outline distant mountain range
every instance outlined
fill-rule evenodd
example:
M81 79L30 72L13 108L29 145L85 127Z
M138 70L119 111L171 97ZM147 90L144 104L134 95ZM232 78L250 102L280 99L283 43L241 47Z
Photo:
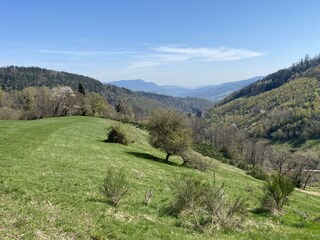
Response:
M147 82L141 79L135 80L124 80L114 81L106 83L120 87L124 87L133 91L141 91L174 96L179 97L194 97L208 99L214 101L220 100L233 92L238 90L255 82L263 78L262 76L257 76L259 77L254 77L249 79L232 82L225 83L217 85L210 85L196 88L192 89L179 86L169 85L165 85L161 86L156 84L152 82Z

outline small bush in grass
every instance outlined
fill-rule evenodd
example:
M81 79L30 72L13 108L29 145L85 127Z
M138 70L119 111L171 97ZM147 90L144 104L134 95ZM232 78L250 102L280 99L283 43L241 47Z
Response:
M181 156L183 160L183 164L188 167L196 169L200 171L205 172L205 171L213 166L212 161L209 159L194 151L191 151L190 149L190 151L183 153Z
M118 169L114 168L109 168L106 175L102 188L102 193L105 195L112 205L117 206L119 205L120 201L128 192L129 188L129 184L125 170L122 168Z
M246 174L250 175L255 178L260 180L264 180L265 181L269 179L269 178L268 174L264 172L264 171L261 167L257 166L254 167L250 169L250 170L246 172Z
M128 145L129 142L123 129L118 125L116 126L112 126L109 130L107 137L107 142L117 143L125 145Z
M148 206L149 206L152 200L153 194L153 189L151 188L147 190L145 196L144 203Z
M267 181L264 187L264 195L261 201L262 207L264 209L269 211L274 212L275 210L280 212L284 206L284 205L288 204L288 197L294 190L294 185L293 183L287 176L278 174L275 174L271 176L270 180Z
M236 165L237 167L244 170L248 170L248 166L245 162L241 161L239 161Z
M184 175L175 180L170 186L171 189L174 194L174 199L169 209L170 214L178 217L183 221L184 225L192 226L201 231L211 231L215 229L233 229L242 228L246 214L246 210L247 202L242 198L238 198L234 201L229 201L225 195L225 189L224 184L218 187L211 183L201 178L196 178Z

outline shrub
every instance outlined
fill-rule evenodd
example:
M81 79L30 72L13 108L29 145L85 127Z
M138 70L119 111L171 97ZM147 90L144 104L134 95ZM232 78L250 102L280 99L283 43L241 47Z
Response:
M0 107L0 119L3 120L18 120L22 118L23 112L20 110L14 109L7 107Z
M247 171L246 174L250 175L255 178L258 179L262 180L267 181L269 178L268 174L264 172L264 170L260 167L256 166L252 168L250 169L252 170Z
M105 195L112 205L117 206L119 205L120 201L128 192L129 188L128 189L129 183L127 179L126 173L123 168L117 169L113 168L109 168L106 175L102 188L102 193Z
M245 162L241 161L237 163L236 166L241 169L246 170L248 170L248 166Z
M107 137L107 142L117 143L125 145L128 145L129 142L125 134L123 129L118 125L116 126L112 126L109 130Z
M197 152L201 153L204 157L205 156L215 159L224 163L227 163L228 161L228 159L224 157L224 155L213 146L208 144L193 144L192 148Z
M261 201L263 210L264 209L273 212L274 210L281 211L284 206L284 205L288 204L288 197L294 190L294 185L293 183L287 176L278 174L275 174L271 176L270 180L267 181L264 187L264 195Z
M184 162L183 164L188 167L196 169L200 171L204 172L208 169L212 167L212 161L207 158L204 157L200 154L196 152L192 151L189 151L181 155Z
M151 188L147 190L145 195L145 199L144 202L147 206L150 205L151 201L152 201L153 193L153 189Z
M239 228L243 225L246 214L246 201L242 198L236 198L236 200L232 202L226 198L224 185L218 187L207 181L202 178L195 178L184 175L175 180L170 186L171 189L174 194L174 199L169 209L170 214L181 218L186 225L191 225L202 231L210 231L221 228L226 229L234 229Z
M221 152L225 158L232 159L237 159L238 157L235 151L229 146L224 146L223 148L222 146Z

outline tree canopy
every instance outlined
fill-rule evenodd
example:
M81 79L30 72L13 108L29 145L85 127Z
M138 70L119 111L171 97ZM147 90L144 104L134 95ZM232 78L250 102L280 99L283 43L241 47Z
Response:
M175 155L183 153L190 148L191 144L191 130L189 126L187 121L183 115L173 110L164 109L160 109L153 112L150 118L149 117L148 128L150 135L150 142L152 146L161 149L167 153L166 160L167 162L171 155Z

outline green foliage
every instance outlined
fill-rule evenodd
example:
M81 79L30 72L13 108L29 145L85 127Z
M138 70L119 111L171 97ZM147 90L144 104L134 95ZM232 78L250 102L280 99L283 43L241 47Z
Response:
M253 137L268 138L278 140L284 140L298 138L304 139L317 138L320 136L320 113L319 109L320 103L320 94L319 82L314 78L295 78L289 82L273 90L264 92L258 95L247 98L239 99L232 101L211 110L210 114L212 119L223 122L227 122L231 124L235 124L249 133Z
M211 158L216 159L224 163L227 163L229 159L225 158L224 154L219 151L214 147L208 144L193 144L192 147L194 150L200 153L204 156L210 157Z
M102 193L105 195L112 205L117 206L119 205L120 201L124 196L128 194L129 187L129 183L127 179L127 174L123 168L118 169L114 168L109 168L106 175L102 188Z
M6 90L12 89L21 90L26 87L46 86L50 88L61 86L70 86L72 89L77 90L80 84L89 91L99 92L103 84L97 80L92 78L80 75L63 72L54 71L36 67L21 67L12 66L8 67L0 68L0 85Z
M223 100L222 103L223 104L227 103L233 100L245 97L255 96L261 93L266 92L279 87L290 81L298 76L305 76L305 73L309 73L307 75L311 77L319 77L318 72L314 72L313 70L320 65L320 55L315 56L317 57L311 58L307 55L304 60L303 58L297 63L288 68L280 70L267 76L263 79L246 87L245 87L238 91L232 94L228 97Z
M269 75L263 79L232 94L226 98L215 108L211 110L211 117L217 121L226 122L234 124L248 132L251 137L269 138L275 140L282 140L319 138L320 134L320 113L319 109L320 103L320 90L319 86L320 76L320 54L312 59L308 56L304 59L288 68Z
M213 166L211 159L207 158L196 152L189 150L182 154L182 156L184 163L185 166L196 169L203 172L207 171L207 170L212 168Z
M228 229L236 229L243 226L246 213L246 201L242 198L236 198L236 200L232 202L228 201L225 195L225 189L224 185L217 187L211 183L202 178L195 178L190 176L182 175L181 177L174 180L170 186L172 191L174 194L174 200L170 208L170 214L181 217L185 222L186 226L190 223L199 230L204 231L210 231L221 228Z
M186 151L190 149L191 145L191 130L184 116L173 110L164 109L160 109L153 112L149 119L147 126L150 136L150 143L153 147L161 149L167 153L166 161L169 157L171 155L183 154Z
M129 143L128 139L127 138L124 129L119 125L115 125L117 126L112 126L109 130L108 134L107 135L107 142L117 143L125 145L128 145Z
M87 94L86 93L84 88L82 84L80 83L79 82L78 91L79 93L83 95Z
M294 190L294 185L292 182L287 176L278 174L274 174L269 178L271 179L266 182L264 189L264 196L262 200L262 207L266 209L267 210L273 211L274 209L278 211L281 211L284 206L284 205L288 204L288 197Z
M265 181L269 179L269 175L262 169L263 168L259 166L255 166L250 169L250 170L245 173L249 175L250 175L255 178L260 180L264 180Z
M192 113L196 114L200 112L204 112L213 106L213 102L206 99L190 97L183 98L181 97L166 96L166 95L152 93L146 92L138 92L139 95L148 98L155 100L163 104L164 105L169 106L179 111L184 112Z
M105 111L106 113L110 108L105 101L101 95L97 93L91 92L87 94L86 95L85 101L86 103L86 110L88 114L88 115L95 116L103 116Z

